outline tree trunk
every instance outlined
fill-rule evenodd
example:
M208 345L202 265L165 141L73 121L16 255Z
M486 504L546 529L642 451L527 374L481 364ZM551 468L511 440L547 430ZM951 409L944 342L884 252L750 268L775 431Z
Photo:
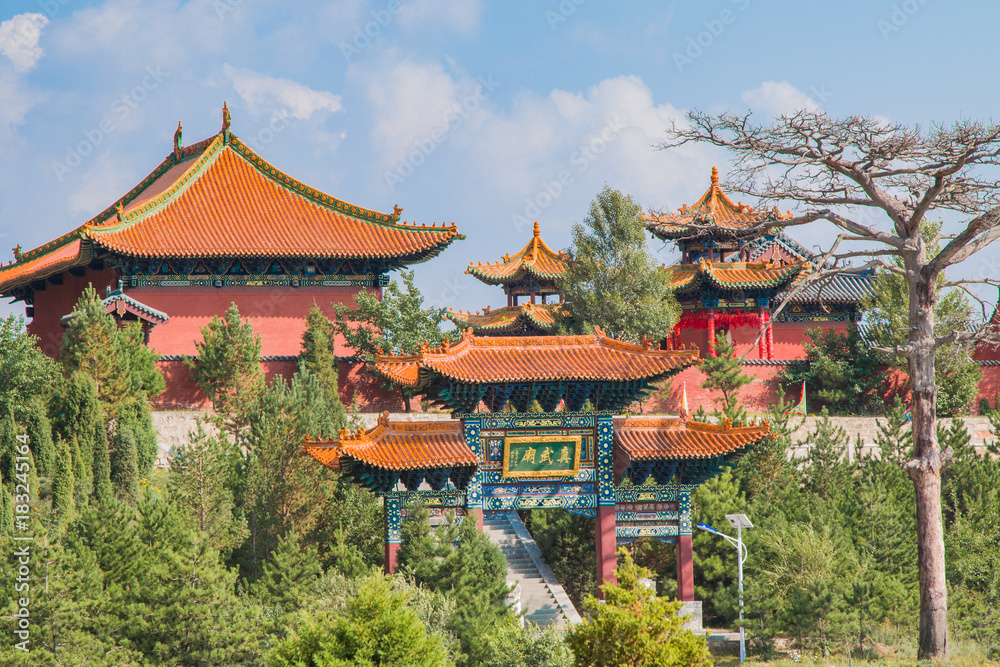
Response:
M912 397L912 426L914 457L906 466L915 488L920 597L921 603L918 657L922 659L947 659L949 654L945 557L941 495L942 455L936 432L936 402L934 328L935 280L918 269L909 271L910 306L910 350L909 363Z

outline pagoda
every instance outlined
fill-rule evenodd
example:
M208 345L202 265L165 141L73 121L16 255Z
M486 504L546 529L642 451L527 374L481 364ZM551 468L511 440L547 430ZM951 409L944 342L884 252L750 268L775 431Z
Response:
M384 413L372 429L304 440L304 453L330 469L347 475L385 499L385 568L395 570L406 506L414 502L481 522L483 512L558 508L595 518L598 581L614 581L616 546L644 537L678 545L678 598L693 602L691 493L770 435L768 424L709 424L692 421L687 413L677 417L620 417L621 411L643 397L651 382L668 377L699 362L698 349L662 350L647 342L637 345L611 339L600 329L584 336L476 336L470 327L458 342L421 350L415 355L376 357L372 369L393 382L420 391L451 412L452 420L435 422L396 421Z
M460 328L471 327L477 334L486 336L545 335L552 333L563 312L563 297L555 282L567 271L569 258L564 252L551 250L541 237L539 223L535 221L532 238L522 250L514 255L505 254L499 262L470 264L466 272L488 285L501 285L507 298L507 307L492 309L488 307L477 313L449 310L445 315Z
M180 124L174 136L173 150L146 178L92 219L52 241L26 253L15 252L15 263L0 267L0 295L25 301L30 331L40 337L44 352L56 357L63 332L61 323L89 283L100 292L118 287L113 301L105 306L148 322L149 344L160 353L168 390L156 400L161 405L200 407L206 403L180 362L181 355L195 355L202 328L234 302L261 335L265 371L291 373L300 350L305 316L315 303L330 316L333 302L351 304L359 290L379 295L391 270L432 259L460 236L455 225L416 225L400 221L401 207L385 213L351 204L307 186L269 163L232 134L229 110L224 105L222 129L216 135L184 147ZM349 356L351 351L343 347L336 352Z
M682 307L682 316L667 340L668 348L684 343L700 345L709 354L715 354L717 336L724 335L735 345L738 354L746 354L755 343L759 359L802 358L806 326L846 328L848 322L860 320L859 303L871 290L871 275L838 275L800 288L796 285L810 274L815 256L778 229L767 224L789 218L791 213L782 214L776 209L757 209L731 200L719 185L718 170L713 166L710 187L698 201L673 213L644 216L646 228L658 239L675 242L681 254L680 262L664 269L669 272L675 294ZM778 320L772 322L771 312L783 301L788 301Z

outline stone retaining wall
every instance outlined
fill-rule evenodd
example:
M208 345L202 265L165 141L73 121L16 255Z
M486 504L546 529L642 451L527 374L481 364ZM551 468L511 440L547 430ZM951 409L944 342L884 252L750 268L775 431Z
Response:
M157 461L157 466L166 467L170 450L188 442L189 432L196 428L196 419L211 414L206 411L155 411L153 415L153 422L160 436L159 441L160 452ZM886 423L884 418L868 417L830 417L832 422L845 430L852 443L848 455L852 460L858 456L877 455L876 438L878 434L878 422ZM819 417L792 418L800 425L793 433L793 442L797 444L790 451L791 456L804 458L809 452L808 435L816 429ZM991 433L988 418L976 416L962 418L972 438L971 443L980 453L987 443L996 439ZM410 413L394 413L390 416L395 420L430 421L451 419L448 414L439 412L414 412ZM362 417L368 429L377 423L378 413L363 413ZM949 426L951 419L941 419L941 423ZM861 443L860 451L856 446L859 436Z

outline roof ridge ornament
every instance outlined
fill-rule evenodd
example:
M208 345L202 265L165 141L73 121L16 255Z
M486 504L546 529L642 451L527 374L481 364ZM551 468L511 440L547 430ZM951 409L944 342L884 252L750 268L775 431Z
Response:
M180 160L182 153L182 125L181 121L178 121L178 125L173 137L173 155L175 162Z
M718 170L716 166L713 166L712 169L711 179L711 183L713 187L718 187L719 179Z
M540 236L540 226L538 221L537 220L534 222L533 233L534 237L537 238Z
M225 100L222 111L223 118L222 127L221 133L222 131L224 142L228 143L230 134L231 118L231 113Z

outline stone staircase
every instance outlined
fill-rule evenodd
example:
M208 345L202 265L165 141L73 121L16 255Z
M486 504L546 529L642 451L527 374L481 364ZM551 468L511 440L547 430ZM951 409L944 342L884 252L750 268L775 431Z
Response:
M483 532L501 551L507 559L508 572L507 577L508 584L515 587L509 602L516 612L524 612L523 618L542 627L554 626L561 628L581 622L579 614L545 561L539 549L515 511L503 512L484 512L483 523Z

